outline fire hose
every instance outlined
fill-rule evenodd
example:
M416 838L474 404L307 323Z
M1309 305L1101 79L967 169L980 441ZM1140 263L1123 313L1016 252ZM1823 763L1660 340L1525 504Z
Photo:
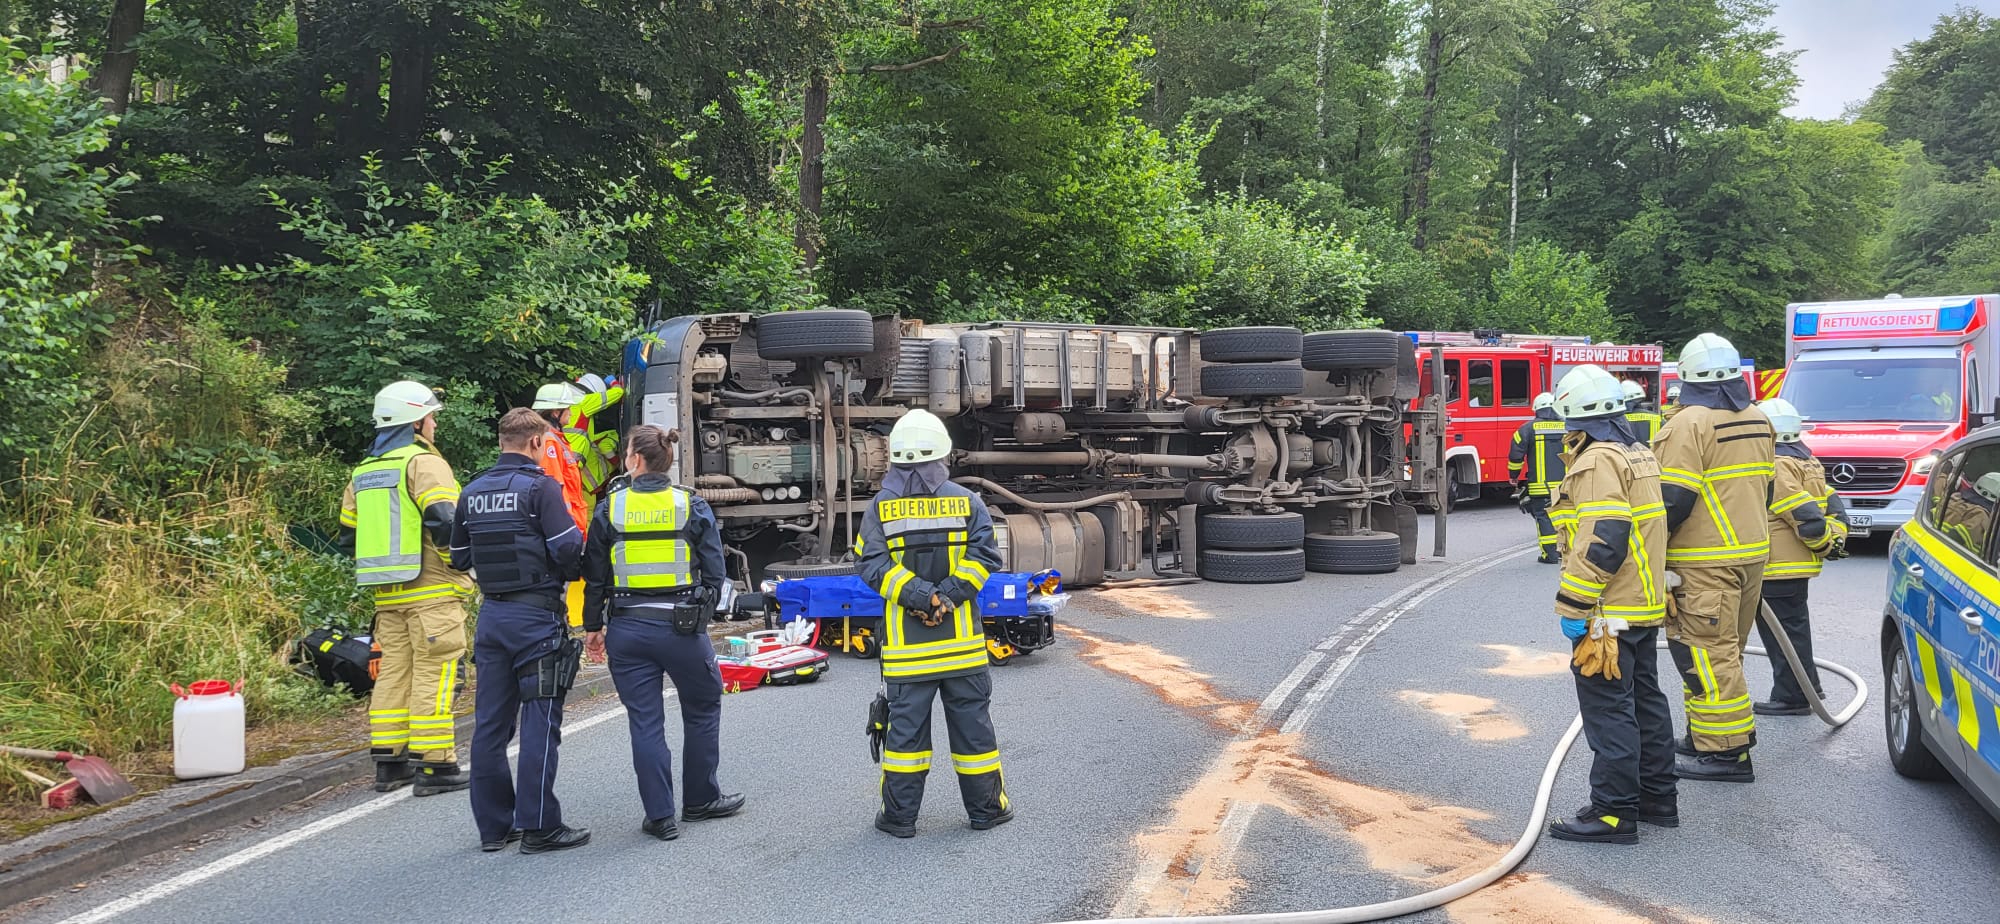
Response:
M1541 837L1557 777L1563 763L1583 729L1581 715L1572 721L1547 761L1539 783L1528 822L1514 846L1492 864L1468 878L1440 888L1404 898L1358 906L1306 911L1200 916L1171 916L1117 919L1125 924L1357 924L1390 919L1436 908L1485 888L1511 872L1526 858ZM1836 731L1855 717L1867 699L1869 690L1865 681L1850 668L1816 656L1813 663L1848 680L1856 689L1855 697L1838 712L1831 712L1811 683L1801 683L1814 714ZM1808 677L1802 662L1771 608L1760 603L1761 619L1779 643L1782 653L1796 677ZM1765 648L1746 645L1745 654L1769 655ZM1066 924L1100 924L1093 921L1079 921ZM1656 647L1667 648L1664 639Z

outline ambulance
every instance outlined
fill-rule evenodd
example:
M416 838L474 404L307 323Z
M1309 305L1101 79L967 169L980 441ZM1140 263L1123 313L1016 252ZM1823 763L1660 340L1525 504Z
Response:
M1522 423L1533 419L1532 400L1540 392L1551 391L1560 377L1580 364L1598 364L1620 378L1639 382L1656 404L1661 397L1660 380L1663 351L1659 345L1595 344L1589 338L1545 335L1511 335L1493 329L1467 332L1406 331L1423 357L1431 346L1443 347L1443 391L1447 413L1445 462L1454 500L1478 499L1483 489L1505 491L1508 487L1507 457L1513 435ZM1435 386L1431 363L1422 363L1422 393L1430 395Z
M1806 420L1806 442L1825 467L1830 485L1845 499L1854 536L1866 535L1872 530L1893 531L1913 518L1929 475L1946 447L1991 419L1995 409L1995 364L2000 361L2000 340L1991 317L2000 295L1913 298L1890 297L1864 301L1796 303L1787 307L1787 369L1780 395L1797 406Z

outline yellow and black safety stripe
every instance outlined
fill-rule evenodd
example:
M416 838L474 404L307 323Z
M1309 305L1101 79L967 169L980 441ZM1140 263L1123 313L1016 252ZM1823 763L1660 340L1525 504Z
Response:
M998 749L984 753L971 755L961 755L954 752L952 756L955 771L961 775L976 775L1001 771L1001 765Z
M884 749L880 765L883 772L906 773L919 773L928 772L934 751L902 752Z

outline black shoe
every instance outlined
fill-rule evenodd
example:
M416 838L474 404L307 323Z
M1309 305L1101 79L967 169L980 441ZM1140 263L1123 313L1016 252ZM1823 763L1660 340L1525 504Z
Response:
M1678 778L1718 782L1733 782L1748 783L1754 781L1753 765L1748 751L1733 755L1726 755L1719 753L1704 753L1691 760L1682 760L1677 763L1676 771Z
M469 788L470 774L457 763L420 763L413 791L414 796L421 797L460 791Z
M1642 801L1637 811L1630 816L1632 820L1665 828L1677 828L1680 824L1676 805L1655 803ZM1595 811L1594 806L1585 805L1576 810L1575 817L1582 818L1591 816Z
M1557 839L1576 842L1636 845L1639 839L1637 823L1632 819L1606 815L1598 816L1585 813L1571 820L1552 824L1549 829L1550 836Z
M520 829L516 828L509 831L502 840L494 841L483 841L480 848L484 852L497 852L503 850L507 845L521 841L525 833Z
M681 835L678 827L673 819L646 820L641 827L641 832L663 841L671 841L676 839Z
M584 828L575 828L564 825L559 827L526 832L521 842L520 853L528 854L569 849L582 846L588 843L591 837L590 832Z
M746 800L743 794L728 794L704 805L684 808L681 818L685 822L728 817L738 813L744 806Z
M1699 756L1699 752L1693 742L1691 735L1677 738L1675 742L1675 751L1677 755L1693 758Z
M414 781L416 772L407 759L396 759L388 760L378 759L375 764L374 792L383 793L392 792L410 784Z
M1544 553L1538 558L1538 562L1542 564L1560 564L1560 558L1556 555L1552 553Z
M911 838L915 836L916 830L914 823L899 824L889 820L885 814L879 813L875 819L874 826L878 830L899 838Z
M1787 703L1774 701L1758 701L1753 704L1753 713L1757 715L1792 716L1801 716L1811 714L1812 710L1808 703Z
M992 818L984 819L975 818L969 820L970 827L974 830L989 830L1014 819L1015 815L1012 807L1002 809L1000 813Z

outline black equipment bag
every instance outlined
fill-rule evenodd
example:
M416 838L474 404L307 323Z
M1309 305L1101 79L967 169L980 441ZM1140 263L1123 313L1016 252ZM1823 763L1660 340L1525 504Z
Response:
M294 660L303 667L309 665L313 676L328 687L343 682L355 695L371 692L379 673L380 647L367 635L351 635L345 630L332 626L324 626L309 633L299 641Z

